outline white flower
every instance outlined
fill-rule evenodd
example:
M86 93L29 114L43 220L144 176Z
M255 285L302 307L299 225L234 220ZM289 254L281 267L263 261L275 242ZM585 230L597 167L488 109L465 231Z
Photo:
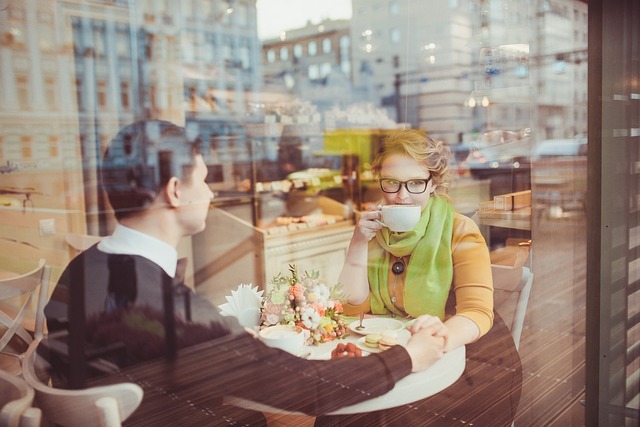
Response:
M302 310L301 316L301 320L305 327L311 330L315 329L319 326L321 318L319 314L311 307L307 307Z
M318 283L310 289L311 292L314 296L316 301L322 305L326 305L329 299L330 295L330 291L324 283Z

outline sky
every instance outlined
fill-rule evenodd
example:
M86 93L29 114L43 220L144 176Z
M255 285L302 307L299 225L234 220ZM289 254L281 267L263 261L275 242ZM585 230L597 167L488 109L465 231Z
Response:
M257 0L257 8L258 34L260 39L270 38L279 36L281 31L297 28L304 27L309 20L313 23L317 23L326 18L335 19L351 19L351 0Z

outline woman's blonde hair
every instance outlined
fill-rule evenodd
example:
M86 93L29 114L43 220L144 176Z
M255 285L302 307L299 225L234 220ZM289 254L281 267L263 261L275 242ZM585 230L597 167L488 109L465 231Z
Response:
M450 182L449 160L451 152L448 146L442 141L436 141L421 130L409 129L396 131L388 135L382 144L371 166L372 175L376 179L380 179L380 172L383 162L390 156L394 154L406 155L427 167L432 177L432 181L435 188L434 193L438 196L442 197L448 200L448 189Z

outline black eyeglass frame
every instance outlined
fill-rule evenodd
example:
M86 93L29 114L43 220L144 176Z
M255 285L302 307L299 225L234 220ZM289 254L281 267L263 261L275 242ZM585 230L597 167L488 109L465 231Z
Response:
M403 185L408 192L412 194L421 194L425 192L427 188L428 184L431 180L432 176L427 177L429 178L423 179L411 179L407 181L401 181L394 178L383 178L379 179L380 188L384 193L391 194L398 193ZM408 186L408 183L413 181L424 181L424 187L421 191L417 192L411 191ZM398 186L397 190L393 191L386 191L383 186L383 181L398 181Z

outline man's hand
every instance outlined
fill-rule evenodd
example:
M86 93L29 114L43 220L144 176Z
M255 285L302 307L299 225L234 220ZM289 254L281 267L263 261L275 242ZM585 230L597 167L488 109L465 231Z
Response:
M428 327L420 330L414 333L405 346L409 354L412 361L412 372L418 372L427 369L443 356L445 339L436 335L437 329L434 327Z

